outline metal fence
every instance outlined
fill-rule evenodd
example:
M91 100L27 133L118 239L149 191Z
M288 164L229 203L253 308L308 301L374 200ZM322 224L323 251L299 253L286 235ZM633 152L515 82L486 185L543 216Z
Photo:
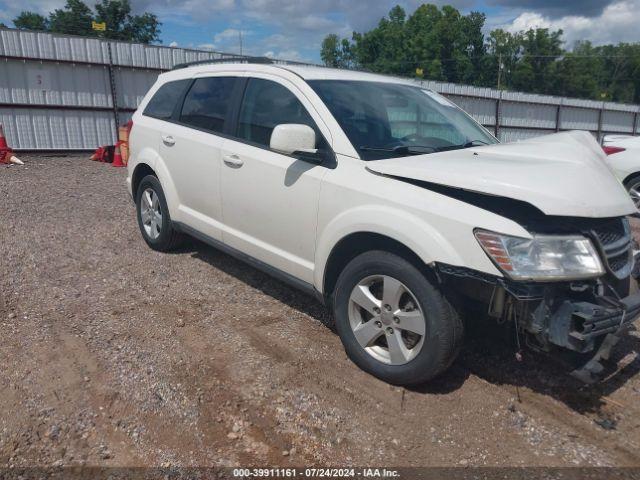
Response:
M180 63L202 60L241 57L234 54L139 44L98 39L0 28L0 122L4 125L10 146L19 150L89 150L103 144L113 143L116 137L116 126L125 123L156 79L158 74ZM445 95L490 129L503 141L511 141L569 129L589 130L599 138L605 133L640 134L639 106L529 94L422 80L419 84Z

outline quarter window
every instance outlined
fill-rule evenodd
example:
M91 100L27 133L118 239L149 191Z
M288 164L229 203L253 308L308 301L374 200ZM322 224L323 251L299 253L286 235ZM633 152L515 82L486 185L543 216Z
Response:
M143 115L165 120L170 119L178 101L181 97L190 80L186 79L166 83L159 88L147 105L143 113Z
M322 138L313 120L305 108L292 92L280 84L271 81L260 79L250 79L246 89L240 112L238 130L238 137L263 146L269 147L271 134L276 125L285 123L302 124L308 125L316 131L317 144Z
M206 78L200 78L195 81L185 98L180 117L180 122L192 126L214 132L223 132L224 128L225 120L230 103L232 93L235 83L235 78L231 77L210 77Z

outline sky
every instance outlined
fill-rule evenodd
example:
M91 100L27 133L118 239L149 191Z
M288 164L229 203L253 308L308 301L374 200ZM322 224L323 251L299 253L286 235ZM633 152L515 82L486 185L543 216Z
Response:
M362 32L372 28L394 5L399 4L410 14L421 3L451 4L463 12L480 11L487 15L486 32L498 27L513 31L525 30L532 27L562 28L568 49L578 40L589 40L595 44L640 41L640 0L433 0L426 2L415 0L155 0L130 0L136 12L148 11L156 14L163 23L161 36L162 44L190 48L201 48L232 53L240 53L240 40L242 36L242 53L260 56L269 56L291 60L318 62L321 42L326 34L333 33L350 38L352 31ZM65 0L0 0L0 21L11 26L11 21L21 10L30 10L45 14L64 5Z

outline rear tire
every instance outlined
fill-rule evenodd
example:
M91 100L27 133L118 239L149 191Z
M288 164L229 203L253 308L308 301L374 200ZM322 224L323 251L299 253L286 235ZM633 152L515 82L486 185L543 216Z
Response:
M348 263L338 278L334 294L334 312L336 327L346 352L350 359L365 371L391 384L407 386L421 384L436 377L449 367L459 352L463 337L463 324L460 317L445 297L420 270L403 258L385 251L371 251L360 255Z
M163 190L157 178L152 175L147 175L141 180L136 193L136 202L137 218L139 227L144 240L153 250L164 252L170 251L176 248L180 243L183 238L183 234L176 230L172 223Z

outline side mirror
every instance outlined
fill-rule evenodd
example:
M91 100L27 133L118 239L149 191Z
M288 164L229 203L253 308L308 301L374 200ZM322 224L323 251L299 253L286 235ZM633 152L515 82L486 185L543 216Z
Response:
M315 147L316 141L315 131L309 126L302 124L279 124L273 129L270 140L270 148L279 152L289 155L295 152L302 152L310 154L318 153Z

